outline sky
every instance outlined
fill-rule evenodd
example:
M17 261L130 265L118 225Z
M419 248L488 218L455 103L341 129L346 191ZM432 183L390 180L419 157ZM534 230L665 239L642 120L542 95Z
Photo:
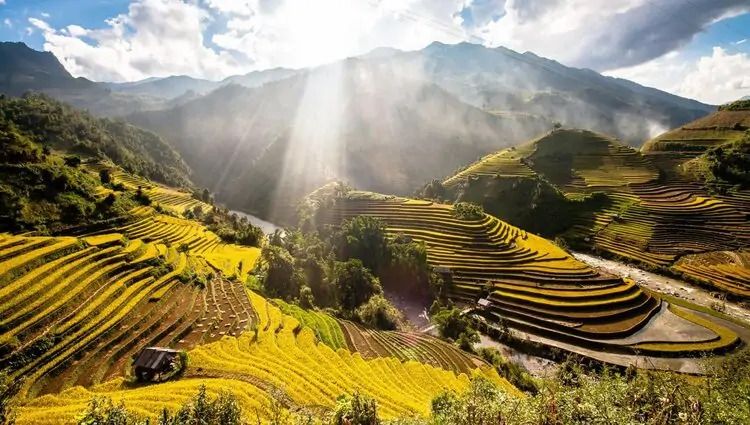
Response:
M716 104L750 95L750 0L0 0L0 40L25 42L34 49L52 51L72 74L98 81L133 81L151 77L182 75L218 80L227 76L280 66L296 68L313 66L364 53L380 46L408 50L420 49L434 41L453 43L467 41L492 47L503 46L522 52L530 51L570 66L590 68L607 75L625 78L677 94Z

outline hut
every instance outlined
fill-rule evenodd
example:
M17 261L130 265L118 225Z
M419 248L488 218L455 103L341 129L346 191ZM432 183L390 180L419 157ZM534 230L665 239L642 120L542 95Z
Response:
M140 352L133 365L134 373L138 380L143 381L150 381L159 380L174 371L174 363L179 360L179 351L173 349L161 347L147 347Z

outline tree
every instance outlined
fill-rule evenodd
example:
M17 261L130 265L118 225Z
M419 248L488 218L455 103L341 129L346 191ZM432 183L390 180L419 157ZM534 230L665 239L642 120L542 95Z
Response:
M261 280L266 294L271 297L277 297L289 300L298 296L300 292L301 280L296 272L294 259L288 251L282 247L268 245L262 249L261 256L261 261L264 268Z
M471 326L471 322L464 316L458 308L454 307L440 310L432 318L436 322L441 336L458 341L462 349L469 349L474 343L478 342L478 335L475 329Z
M457 218L463 220L476 220L480 219L484 216L484 212L483 208L479 205L473 203L467 202L459 202L453 205L453 215Z
M81 159L77 156L68 156L64 158L64 162L66 166L72 167L74 168L78 167L81 163Z
M395 307L385 298L381 295L373 295L366 303L362 305L356 310L356 314L362 323L370 327L383 330L397 330L402 320L401 312Z
M342 223L340 230L334 237L334 245L339 251L338 257L345 260L354 258L359 259L363 262L366 267L373 271L377 272L383 264L387 261L388 247L388 240L386 234L384 222L376 218L367 216L358 216Z
M371 296L382 293L382 289L379 282L363 264L359 259L351 259L344 262L337 262L334 267L334 273L333 284L336 288L338 292L338 298L340 307L346 311L352 312L358 307L367 301Z
M201 200L206 203L211 203L211 196L209 190L206 188L204 188L201 194Z

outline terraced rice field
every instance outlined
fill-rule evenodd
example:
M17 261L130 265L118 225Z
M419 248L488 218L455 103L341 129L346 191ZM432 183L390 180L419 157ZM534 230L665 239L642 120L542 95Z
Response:
M460 374L412 361L403 362L393 357L365 360L358 354L344 349L334 350L326 344L318 342L313 331L301 324L258 295L249 293L253 310L258 312L257 332L245 332L237 338L227 337L215 342L197 347L189 352L190 364L185 378L178 381L140 388L130 389L119 379L91 389L74 388L59 394L43 396L29 401L20 408L19 424L70 422L93 395L107 395L117 402L123 399L127 407L134 407L142 414L156 417L164 404L175 409L197 391L199 385L204 382L211 392L229 388L238 393L241 405L249 414L268 405L271 396L293 412L320 412L332 409L339 395L357 391L376 397L382 417L388 418L406 414L428 414L432 397L446 389L460 391L466 389L469 383L468 374ZM491 368L473 368L469 373L483 375L513 394L521 394Z
M642 151L647 154L682 154L683 160L698 156L707 149L740 139L746 130L750 129L750 110L721 110L672 130L658 136L644 144Z
M433 265L449 269L452 277L451 298L472 305L481 297L489 298L491 305L484 313L494 321L504 321L513 327L562 341L571 342L589 348L628 353L644 350L640 345L649 343L653 332L644 332L664 314L663 302L631 281L601 274L578 261L550 242L530 234L488 215L478 220L460 220L453 217L452 206L356 193L340 199L333 206L319 213L322 224L336 224L359 215L374 216L384 221L391 236L400 234L425 243L428 250L428 261ZM707 330L705 340L669 341L669 335L659 335L670 350L650 350L656 355L692 355L728 349L737 344L737 339L720 337L727 329L717 325L700 322L686 316L675 320L690 329L696 325ZM721 341L717 346L707 346L702 342Z
M162 185L158 183L150 181L144 178L128 173L111 163L105 162L97 162L86 165L86 168L98 177L99 171L103 169L109 170L113 181L122 184L129 190L135 190L140 187L145 194L149 196L153 203L176 213L181 214L188 210L199 206L205 211L211 210L212 206L194 198L191 193ZM110 192L107 188L100 187L100 194L103 196Z
M245 247L225 243L215 234L196 221L177 218L162 214L151 214L114 230L130 238L160 243L176 247L186 247L192 255L200 257L209 265L222 273L227 277L235 276L244 281L248 273L252 268L260 253L259 248Z
M200 343L216 340L225 335L236 335L253 325L254 317L241 285L218 278L212 280L205 290L179 282L178 276L187 268L209 270L202 258L179 252L175 248L138 239L128 240L120 233L77 238L69 237L46 237L0 236L0 362L12 367L14 376L24 376L23 396L55 392L78 385L88 386L123 374L132 357L145 346L154 345L190 348ZM158 257L168 266L157 273L155 261Z
M335 350L342 348L358 353L365 359L372 359L380 357L393 357L403 361L412 360L460 373L469 373L484 362L469 355L456 347L430 335L416 332L394 331L382 331L366 328L353 322L344 320L338 320L323 312L305 310L297 306L288 304L280 300L273 300L274 304L285 314L292 316L314 333L317 339Z
M487 157L446 181L447 186L454 187L471 179L495 175L518 176L518 164L522 164L532 172L544 176L554 183L571 199L588 193L605 192L610 202L592 215L585 213L576 219L576 223L564 236L593 246L599 250L654 267L668 268L689 278L735 295L746 296L750 295L750 281L745 263L732 260L750 247L750 192L733 192L728 195L711 195L700 184L667 174L668 181L659 180L659 170L663 165L663 151L644 149L655 154L644 155L609 138L585 131L561 130L550 134L513 150L508 149ZM712 125L724 125L737 119L735 112L724 110ZM702 126L707 122L699 120L695 125ZM687 126L681 132L694 132ZM517 164L511 164L507 157L512 157Z
M393 357L403 361L412 360L460 373L469 373L484 362L451 345L431 335L414 332L392 331L379 331L365 328L355 323L347 321L340 321L347 348L351 351L359 353L364 359L372 359L380 357Z

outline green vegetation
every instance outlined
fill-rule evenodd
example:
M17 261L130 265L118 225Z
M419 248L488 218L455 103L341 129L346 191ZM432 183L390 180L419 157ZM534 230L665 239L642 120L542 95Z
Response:
M728 144L716 147L710 150L703 155L703 159L709 172L706 181L707 185L717 187L722 187L726 185L737 186L742 189L750 187L750 132L746 132L746 135L740 140L735 141Z
M143 130L119 120L97 118L40 94L28 94L21 98L0 97L0 131L11 124L16 131L47 150L61 150L77 155L84 155L97 158L109 158L130 173L139 175L174 186L189 186L188 169L179 156L167 143L153 133Z
M478 220L484 217L484 210L480 205L469 202L458 202L453 205L453 213L455 217L461 220Z
M473 344L479 342L479 335L472 325L471 320L464 316L460 310L455 307L441 309L432 315L432 319L437 325L441 336L450 340L455 341L460 347L466 351L473 352Z
M70 225L82 224L123 215L134 205L131 195L111 193L104 198L95 197L97 181L71 163L51 154L47 155L39 146L30 139L17 131L13 124L3 120L0 115L0 138L2 138L5 162L0 163L0 216L4 217L3 224L6 230L18 231L23 230L40 230Z
M213 399L207 394L205 386L201 386L193 398L182 406L178 411L173 413L165 408L155 424L162 425L234 425L247 424L248 422L243 420L241 411L235 396L229 392L223 392ZM123 403L115 405L110 398L95 398L90 401L88 408L79 416L78 425L146 425L152 422L128 411Z
M267 296L295 303L307 308L331 308L337 315L386 330L398 328L401 318L397 310L382 296L384 287L408 296L431 297L439 292L438 281L427 262L427 254L424 245L405 237L388 238L382 222L370 217L362 216L346 220L339 228L321 227L320 232L312 231L306 233L299 230L288 230L283 237L278 233L272 235L268 245L263 248L255 274Z
M746 99L742 99L723 105L719 105L719 111L731 111L750 110L750 100Z
M261 228L253 225L244 217L240 218L235 214L231 214L228 209L214 205L210 210L204 211L203 205L196 205L191 209L187 209L183 214L186 218L201 221L210 230L217 234L224 242L248 246L253 246L260 247L264 238L263 232ZM210 195L206 195L205 198L212 202Z
M566 197L561 190L539 175L531 176L503 176L471 178L457 189L456 200L481 203L487 212L528 231L550 237L561 233L573 226L577 217L591 213L603 207L607 201L607 196L602 192L596 192L573 199Z

